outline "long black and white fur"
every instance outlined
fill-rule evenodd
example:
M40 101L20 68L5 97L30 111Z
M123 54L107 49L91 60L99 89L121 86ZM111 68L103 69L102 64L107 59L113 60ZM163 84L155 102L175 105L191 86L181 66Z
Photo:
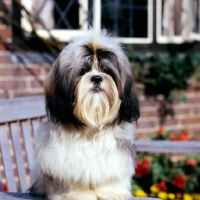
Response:
M134 133L135 127L134 123L139 117L139 109L138 102L135 91L135 85L129 61L125 52L121 46L104 30L99 33L91 31L75 39L64 48L53 65L49 73L45 82L45 88L46 106L49 122L44 124L39 128L35 143L35 163L33 171L33 185L31 189L31 194L48 197L51 200L124 200L131 196L131 178L134 173L135 150L134 145Z

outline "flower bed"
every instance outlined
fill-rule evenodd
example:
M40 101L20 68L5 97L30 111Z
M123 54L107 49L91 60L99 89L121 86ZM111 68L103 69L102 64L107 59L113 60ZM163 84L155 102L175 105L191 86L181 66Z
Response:
M196 200L200 200L200 155L180 155L154 154L140 153L138 155L138 159L136 163L136 171L132 183L133 195L143 197L157 197L165 200L170 199ZM177 134L170 132L166 132L161 128L153 139L156 140L164 140L166 139L186 141L189 137L189 133L185 131L179 134Z

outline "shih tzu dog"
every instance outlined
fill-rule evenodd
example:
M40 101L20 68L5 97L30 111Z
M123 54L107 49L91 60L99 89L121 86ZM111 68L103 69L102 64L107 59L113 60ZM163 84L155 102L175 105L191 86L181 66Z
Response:
M139 117L139 112L138 101L135 93L134 82L130 65L126 54L122 47L103 29L99 34L91 31L83 36L76 38L64 48L53 65L45 83L45 91L47 115L49 119L48 123L42 125L39 130L35 143L35 165L33 171L33 185L30 193L41 196L45 196L51 200L124 200L131 197L131 178L134 173L134 161L135 157L134 140L134 123Z

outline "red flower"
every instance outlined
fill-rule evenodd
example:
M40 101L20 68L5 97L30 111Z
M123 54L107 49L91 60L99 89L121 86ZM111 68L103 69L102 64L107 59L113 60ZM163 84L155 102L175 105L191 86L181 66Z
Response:
M179 175L173 180L172 184L180 188L180 189L184 189L186 184L186 179L183 175Z
M2 188L4 192L8 192L8 188L6 183L2 183Z
M166 132L165 131L164 127L161 126L158 131L157 133L158 135L162 135Z
M150 160L146 159L142 161L141 160L137 161L136 166L135 176L138 177L140 177L149 173L150 172L150 168L149 170L151 164Z
M169 139L176 141L188 141L190 134L188 131L185 131L180 134L172 133L171 134L171 138Z
M187 164L191 166L196 166L197 165L197 161L193 158L191 158L187 160Z
M169 190L168 189L166 185L166 182L165 181L161 181L161 182L156 185L156 187L160 190L165 191Z
M180 137L180 141L188 141L190 134L188 131L185 131L181 133Z

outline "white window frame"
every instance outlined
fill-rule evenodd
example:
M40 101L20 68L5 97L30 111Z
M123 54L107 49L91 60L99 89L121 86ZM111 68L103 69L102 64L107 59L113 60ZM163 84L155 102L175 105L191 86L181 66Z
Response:
M147 22L148 28L147 26L148 33L147 31L147 36L146 38L142 38L126 37L118 37L117 40L118 42L130 44L149 44L153 42L153 0L148 0L148 7L147 5L148 13L148 18Z
M70 30L60 29L58 30L54 29L50 30L50 34L49 36L49 32L43 29L39 29L36 31L39 36L45 38L49 38L50 36L51 35L57 39L62 42L66 42L71 40L74 37L79 35L88 30L88 27L86 23L85 25L81 27L81 30ZM147 21L148 26L148 30L147 37L145 38L122 37L120 37L116 38L117 41L123 43L147 44L148 44L152 43L153 39L153 0L148 0L148 23ZM93 20L92 24L93 30L99 32L101 28L101 0L93 0ZM88 9L88 0L79 0L79 2L82 6L82 7L79 11L79 21L80 25L81 23L85 19L85 15L82 9L85 11L89 10ZM21 24L24 30L28 31L26 32L31 32L32 29L30 24L26 18L24 17L25 13L22 12L22 15ZM33 0L21 0L21 2L30 13L32 9L32 4Z
M87 30L87 24L86 24L81 27L81 30L74 30L56 29L52 29L48 31L43 29L39 29L36 31L39 36L45 38L49 38L50 36L51 35L61 42L65 42L69 41L74 37L79 35L83 33L82 32ZM88 0L79 0L79 2L82 6L81 10L80 8L79 11L79 23L83 22L85 18L85 13L84 15L83 8L87 13L88 7ZM31 32L32 30L31 26L28 20L26 19L25 14L23 11L22 14L21 25L24 30L28 32ZM21 2L30 13L32 10L32 4L33 0L21 0ZM93 24L97 23L98 25L98 19L99 21L97 14L93 17ZM99 0L95 0L95 6L98 6L98 1L101 1Z
M193 39L194 40L200 41L200 32L198 33L193 32L192 29L192 20L190 17L190 28L191 32L189 34L189 38ZM189 12L189 16L192 16L191 10L192 10L191 4L189 4L189 9L190 7ZM200 18L200 5L198 9L199 16ZM200 19L199 21L199 28L200 26Z
M172 43L179 44L189 40L189 37L187 36L183 37L185 36L166 36L162 34L162 0L157 0L156 3L156 39L157 43L165 44L168 43ZM189 26L189 19L188 21L188 28ZM188 5L189 3L189 1L187 0Z
M187 35L185 36L168 36L162 35L162 0L157 0L156 3L156 39L157 43L164 44L170 43L179 44L186 42L191 42L197 40L197 41L200 40L200 33L196 33L192 32L192 25L191 18L192 14L191 12L192 8L191 7L190 0L187 0L188 15L187 28ZM200 14L200 6L199 8L199 16Z

